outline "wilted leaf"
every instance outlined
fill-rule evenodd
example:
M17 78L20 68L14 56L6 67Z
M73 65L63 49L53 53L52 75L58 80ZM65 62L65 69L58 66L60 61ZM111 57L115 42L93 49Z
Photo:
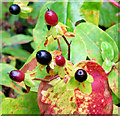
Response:
M75 88L78 86L74 86L78 83L74 84L73 85L72 83L73 87L71 85L70 89L66 89L64 80L60 80L62 81L56 79L56 83L53 87L52 87L46 82L41 82L38 92L38 103L41 113L42 114L46 113L53 114L96 114L105 114L112 113L112 96L111 96L107 80L107 76L101 66L96 63L89 61L82 61L84 62L80 62L74 66L76 67L80 67L85 70L86 70L88 74L92 76L94 78L94 82L90 84L92 84L92 93L88 95L81 92L79 88ZM46 80L49 77L45 77ZM53 79L54 83L55 83L55 82ZM69 78L68 81L69 83ZM67 88L69 87L68 85Z

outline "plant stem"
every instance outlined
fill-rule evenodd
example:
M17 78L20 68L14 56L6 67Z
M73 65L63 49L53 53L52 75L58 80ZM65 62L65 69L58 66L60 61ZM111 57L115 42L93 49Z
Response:
M48 82L53 80L57 78L58 77L60 76L58 75L55 76L50 79L43 79L35 78L31 80L34 80L43 81Z
M108 1L119 8L120 8L120 4L117 2L113 0L108 0Z
M72 43L69 43L64 35L62 36L68 46L68 60L70 60L70 44Z
M59 51L61 51L60 43L59 39L57 39L58 47L59 47Z
M57 78L58 77L60 76L58 75L57 75L53 77L49 80L51 81Z
M51 80L43 79L35 78L31 80L35 80L48 82Z

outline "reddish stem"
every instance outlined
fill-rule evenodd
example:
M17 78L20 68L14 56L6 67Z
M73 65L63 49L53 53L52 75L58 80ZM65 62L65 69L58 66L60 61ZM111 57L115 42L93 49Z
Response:
M51 81L57 78L58 77L60 76L58 75L57 75L53 77L49 80Z
M119 8L120 8L120 4L117 2L113 0L108 0L108 1Z
M70 46L71 42L69 43L65 37L64 35L62 36L68 46L68 60L70 60Z
M61 51L60 43L59 39L57 39L58 47L59 47L59 51Z
M49 82L51 80L43 79L35 78L32 80L44 81Z
M60 76L58 75L55 76L50 79L43 79L35 78L32 80L36 80L48 82L53 80L57 78L58 77Z

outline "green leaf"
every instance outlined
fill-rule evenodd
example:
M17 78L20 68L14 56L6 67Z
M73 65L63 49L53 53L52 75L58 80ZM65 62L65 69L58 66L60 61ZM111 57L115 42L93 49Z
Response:
M35 2L32 4L29 5L33 8L33 10L30 14L29 12L29 16L32 16L33 19L38 18L39 13L41 8L42 8L45 3L46 2Z
M92 86L90 82L86 81L85 81L81 83L80 82L79 88L82 93L90 95L88 94L91 94L92 90Z
M71 28L66 29L69 31L73 31L75 27L75 23L83 18L82 13L80 13L80 9L82 5L82 3L86 0L81 0L79 3L79 0L69 0L69 1L66 6L68 7L66 7L67 9L67 13L65 13L67 17L66 18L66 25L70 27Z
M99 21L99 11L101 7L102 3L102 0L101 0L98 2L94 1L96 0L91 0L89 3L89 0L85 0L83 5L82 6L81 10L83 13L85 17L85 18L87 21L96 25L98 25Z
M73 92L75 88L76 90L80 85L80 81L79 83L76 79L75 81L75 77L72 77L69 81L67 85L66 86L67 90L70 91L68 90L72 91L73 89Z
M111 44L110 44L107 42L103 42L101 43L101 47L102 53L101 51L103 60L110 59L108 60L112 60L114 57L114 52L112 47Z
M104 2L102 5L101 9L100 10L100 14L99 25L103 26L108 27L116 23L118 23L118 19L120 18L120 14L118 17L119 10L120 9L109 2Z
M2 40L1 38L0 43L2 43L0 46L0 47L5 46L3 45L7 44L2 42L6 40L7 42L7 39L11 36L9 35L11 34L6 31L1 31L0 33L0 37L2 37ZM1 46L1 45L2 45L3 46Z
M22 88L19 84L14 81L11 80L8 73L9 73L13 70L17 70L17 69L10 65L2 63L0 63L0 67L2 67L0 70L1 74L0 72L0 81L1 79L0 83L1 85L5 85L5 86L13 88L17 93L23 94L22 89ZM22 83L22 82L21 81L21 83Z
M95 81L94 80L92 76L88 74L87 75L87 80L85 80L91 83Z
M29 87L35 87L35 83L33 81L31 77L30 79L30 75L26 73L25 76L25 80L24 81L25 85L27 85Z
M6 37L2 36L2 45L4 46L11 45L24 44L29 42L33 40L33 37L27 35L19 34L17 35L15 35L11 37L8 37L6 40Z
M109 74L108 77L109 84L111 89L116 96L120 99L120 96L118 82L119 81L118 74L118 70L115 68L113 68Z
M37 93L33 92L29 92L31 93L28 93L15 99L11 98L7 98L3 99L2 104L2 114L20 114L18 115L23 114L40 114L39 108L37 104Z
M105 59L102 65L102 67L105 71L106 73L110 72L110 71L112 67L112 63L109 59Z
M19 15L21 18L26 19L28 18L28 14L26 13L20 12Z
M114 114L117 115L115 114L119 115L120 113L120 107L117 106L113 104L113 116Z
M112 38L105 32L100 29L96 26L92 24L88 23L83 23L81 24L80 24L76 27L75 32L75 33L79 34L79 35L83 40L87 48L87 54L90 59L95 61L101 65L102 65L103 60L102 59L101 52L100 47L101 49L101 43L105 41L109 43L109 45L110 43L114 51L114 60L113 58L112 62L116 62L118 59L118 48L116 44Z
M112 92L113 104L117 104L115 105L120 104L120 100L112 91L111 94Z
M26 60L30 55L30 53L29 53L25 50L19 48L9 47L5 47L2 49L2 53L12 54L10 55L17 57L23 57L20 59L18 59L24 62L26 61ZM22 58L23 58L23 59L22 60Z
M117 24L112 26L106 30L106 33L110 35L113 40L115 41L117 46L118 46L119 51L120 53L119 41L118 41L120 37L120 31L119 26L120 28L120 23Z
M24 13L28 13L32 12L32 8L29 6L21 6L21 12Z
M75 34L75 36L76 37L72 38L72 42L70 48L71 46L71 53L70 51L71 58L71 62L76 63L83 60L86 60L87 54L86 46L84 42L79 34Z

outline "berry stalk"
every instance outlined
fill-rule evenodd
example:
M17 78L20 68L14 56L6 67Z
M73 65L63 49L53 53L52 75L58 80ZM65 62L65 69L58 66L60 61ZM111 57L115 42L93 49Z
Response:
M64 35L62 36L68 46L68 60L70 60L70 47L71 43L69 43Z
M60 42L58 38L57 40L59 51L61 51Z

